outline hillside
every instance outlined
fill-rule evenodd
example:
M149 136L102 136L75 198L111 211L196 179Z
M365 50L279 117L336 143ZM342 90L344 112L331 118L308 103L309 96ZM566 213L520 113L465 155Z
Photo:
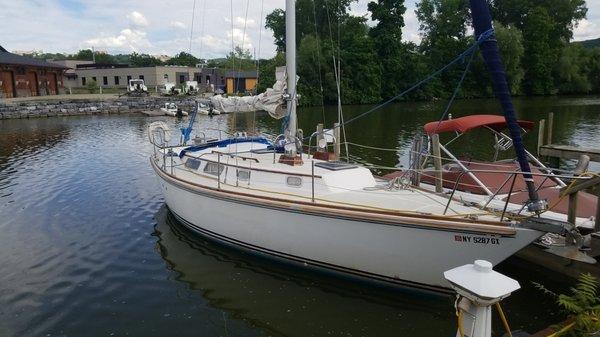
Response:
M600 38L595 39L587 40L576 42L581 44L586 48L591 48L600 47Z

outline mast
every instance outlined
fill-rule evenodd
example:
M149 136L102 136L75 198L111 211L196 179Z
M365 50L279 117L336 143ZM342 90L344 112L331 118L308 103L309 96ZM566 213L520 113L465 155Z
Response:
M296 147L297 123L296 108L297 103L296 84L296 25L295 0L286 0L285 20L286 32L286 63L287 77L288 103L289 119L286 134L286 155L290 157L296 157L298 150Z
M495 36L491 35L487 40L480 44L480 49L487 68L491 76L494 91L496 96L500 101L507 125L512 139L519 164L528 189L529 199L528 210L538 212L543 210L547 207L545 201L540 200L536 189L524 146L522 141L521 130L517 122L504 67L500 55L499 50ZM470 0L471 11L474 31L477 39L483 34L492 29L492 20L487 2L487 0Z

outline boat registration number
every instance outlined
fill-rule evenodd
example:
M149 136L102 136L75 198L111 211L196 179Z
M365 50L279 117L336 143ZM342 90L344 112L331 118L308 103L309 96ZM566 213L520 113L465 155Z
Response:
M478 244L489 245L487 244L498 245L500 244L500 240L499 238L491 237L479 236L459 235L455 235L454 237L454 241L459 242Z

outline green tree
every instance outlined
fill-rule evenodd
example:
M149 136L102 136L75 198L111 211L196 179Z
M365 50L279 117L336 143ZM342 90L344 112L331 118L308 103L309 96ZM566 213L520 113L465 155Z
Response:
M140 54L133 52L135 53L130 54L129 57L129 62L132 66L141 67L151 67L158 66L163 64L163 62L156 58L147 54Z
M356 103L361 104L373 103L381 100L381 77L378 71L379 67L372 39L370 39L368 34L369 28L366 22L366 18L350 16L341 24L341 31L340 44L342 48L340 52L341 64L341 94L342 102L348 104Z
M187 66L192 67L196 66L197 64L201 62L201 60L190 54L182 51L166 62L168 66L169 65Z
M546 9L540 7L536 7L531 11L523 24L523 36L526 42L525 53L523 60L523 65L525 69L525 76L523 86L525 93L533 95L541 95L553 93L554 86L552 72L553 64L555 63L556 57L551 47L550 34L552 27L551 19Z
M509 86L511 90L512 94L519 94L524 75L524 71L522 67L522 59L524 54L523 37L522 32L514 26L510 25L505 26L498 22L494 23L495 34L506 72Z
M275 82L275 72L277 67L285 65L285 55L279 51L272 59L260 61L259 76L259 80L257 88L257 92L261 93L266 91L266 89L272 87Z
M590 50L589 53L588 62L586 66L588 74L588 78L592 87L592 91L596 93L600 93L600 47L597 47Z
M97 52L99 51L94 52L90 49L86 49L84 50L80 50L72 57L77 60L82 60L93 61L95 58L95 62L98 63L113 64L117 63L113 56L104 52Z
M555 77L559 93L569 94L576 93L588 93L592 90L592 86L588 76L587 68L589 53L579 44L570 44L563 48L561 54L555 67Z
M419 51L426 57L424 61L429 69L438 69L454 58L459 53L467 48L469 41L466 35L466 26L469 22L469 8L467 0L422 0L417 4L416 15L419 21L422 40ZM455 67L443 73L441 77L431 82L426 89L427 94L436 97L444 97L449 95L453 90L463 70Z
M407 78L407 73L412 66L415 66L406 63L407 58L405 57L408 51L402 41L402 28L405 26L403 16L406 10L404 4L404 0L379 0L376 2L369 2L368 9L371 13L371 19L377 22L376 26L370 29L369 34L373 41L378 56L380 77L387 79L382 82L382 89L381 96L386 99L392 97L408 85L407 80L413 80L413 78Z
M504 25L513 25L523 32L523 44L525 52L523 60L523 67L525 71L523 87L525 93L537 95L543 94L557 93L555 77L558 72L553 73L554 65L559 62L559 57L563 54L562 50L572 37L572 31L577 22L584 18L587 12L587 8L584 0L494 0L492 4L493 16Z
M256 64L249 50L244 49L240 46L236 46L234 51L228 54L226 59L226 63L221 65L222 67L226 67L227 69L236 71L245 70L256 70Z
M347 15L351 3L357 0L296 0L296 25L297 41L301 41L306 35L311 34L318 36L324 41L334 40L337 44L338 27ZM285 11L282 9L276 9L266 16L265 27L273 31L273 34L278 51L285 52Z

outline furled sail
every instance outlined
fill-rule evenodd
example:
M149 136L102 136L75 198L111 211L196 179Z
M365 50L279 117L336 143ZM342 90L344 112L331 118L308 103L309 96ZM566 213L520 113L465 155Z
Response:
M267 89L266 92L253 96L247 96L239 97L235 96L229 97L219 95L211 97L211 103L215 109L225 113L240 112L259 111L263 110L268 112L270 116L276 119L282 118L287 114L286 103L284 96L287 88L286 79L286 67L278 67L276 70L276 81L272 88Z
M516 118L514 106L513 106L504 68L495 36L492 36L480 44L480 50L488 70L491 76L495 94L500 101L505 118L514 146L518 161L528 189L530 202L528 206L530 210L538 211L544 207L540 202L537 191L535 188L527 154L522 141L521 132L519 125ZM492 29L492 21L487 1L485 0L470 0L472 16L473 27L477 38Z

